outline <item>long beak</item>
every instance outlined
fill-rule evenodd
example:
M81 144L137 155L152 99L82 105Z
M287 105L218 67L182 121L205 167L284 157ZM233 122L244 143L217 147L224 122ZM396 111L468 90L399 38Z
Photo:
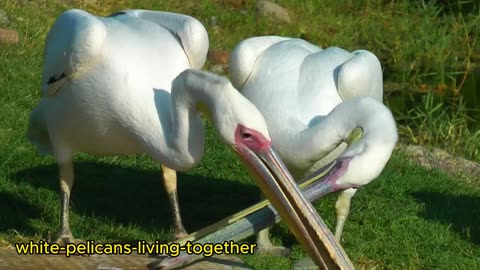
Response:
M323 197L329 194L350 188L355 188L359 187L350 185L346 186L342 186L337 184L337 180L345 173L352 158L344 158L342 159L338 158L327 164L321 168L307 176L299 180L298 183L300 185L308 185L313 182L312 189L319 198ZM318 181L321 177L323 181Z
M310 203L303 197L293 178L290 174L281 160L272 148L265 149L257 153L242 145L236 145L235 149L246 163L247 167L255 177L260 188L281 216L302 246L306 249L316 264L322 269L354 269L353 265L343 249Z
M337 181L346 171L352 158L348 157L339 158L338 156L342 153L349 147L360 140L364 133L362 128L356 128L350 134L345 142L338 145L338 147L331 152L332 157L337 157L319 169L303 178L298 181L299 186L300 185L308 186L311 182L313 184L310 192L314 193L319 198L323 197L328 194L351 188L356 188L359 186L342 186L337 184ZM323 181L316 181L320 179L321 177Z

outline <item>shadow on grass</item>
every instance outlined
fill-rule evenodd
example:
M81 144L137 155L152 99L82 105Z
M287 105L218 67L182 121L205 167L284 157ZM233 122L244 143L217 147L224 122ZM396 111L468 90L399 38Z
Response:
M71 206L74 211L88 217L103 217L124 225L134 224L149 233L163 229L169 230L172 225L170 207L161 180L161 171L144 170L128 167L122 167L93 162L75 162L75 180L71 200ZM178 173L178 188L180 205L185 226L188 231L192 232L221 219L251 205L259 200L259 191L255 186L222 179L212 179L200 176ZM16 205L12 208L2 207L2 215L15 217L9 223L0 225L0 231L13 227L21 233L32 233L26 224L30 219L39 217L39 210L35 207L13 195L0 193L0 205ZM59 188L57 166L42 166L27 169L16 173L12 178L26 183L35 188L46 188L57 192ZM60 204L58 195L51 203ZM58 220L47 221L58 225Z
M451 226L451 229L458 233L471 242L478 245L480 244L480 227L477 225L480 224L480 198L471 196L461 195L458 196L427 191L413 192L412 196L419 202L425 203L425 211L420 215L425 219L437 221Z
M21 232L33 235L35 231L28 222L28 219L33 218L38 218L41 216L40 211L38 207L26 201L20 199L13 194L1 191L0 194L0 206L1 210L0 219L0 231L6 231L14 229L19 232Z

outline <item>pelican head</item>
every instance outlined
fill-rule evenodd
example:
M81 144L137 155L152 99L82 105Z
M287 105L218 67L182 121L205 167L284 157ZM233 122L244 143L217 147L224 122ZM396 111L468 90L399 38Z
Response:
M398 139L397 131L394 119L392 113L386 106L370 97L362 97L340 103L327 117L325 123L330 125L325 132L334 132L339 136L344 138L348 137L348 133L357 128L361 128L363 132L362 138L345 149L336 159L312 174L305 178L302 182L316 179L327 170L329 171L327 176L324 181L317 183L324 194L344 190L350 188L357 188L367 184L380 175L391 155Z
M197 95L190 101L199 109L212 119L216 128L224 142L236 152L256 181L263 193L267 197L299 241L307 250L318 265L326 269L332 265L352 265L343 250L334 239L327 226L323 223L311 204L303 197L293 178L272 146L271 138L265 121L259 110L233 87L229 80L211 73L193 70L188 70L183 72L174 80L172 90L173 94L178 89L187 89L192 94Z
M337 267L341 269L350 269L352 265L345 252L337 243L313 207L301 194L293 178L280 158L273 148L266 125L260 112L253 106L239 115L241 120L252 119L248 122L238 121L233 134L234 142L230 144L235 151L255 178L262 191L282 217L299 241L310 254L318 266L324 269L333 269Z

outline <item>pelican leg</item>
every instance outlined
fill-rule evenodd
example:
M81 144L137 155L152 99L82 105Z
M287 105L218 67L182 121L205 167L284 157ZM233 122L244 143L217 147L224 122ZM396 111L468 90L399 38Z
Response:
M263 254L277 256L288 256L290 253L290 249L287 248L282 246L274 246L269 237L269 228L267 227L257 233L256 238L257 247L255 251L256 254ZM262 193L261 198L262 200L265 199L265 195L264 197Z
M257 243L257 247L255 251L256 254L264 254L276 256L286 256L290 255L290 249L287 248L282 246L274 246L271 242L269 238L269 228L265 228L257 233L256 241Z
M338 197L335 205L336 211L336 223L335 236L339 242L340 240L341 242L341 237L343 230L343 228L349 214L352 197L354 196L357 190L356 188L351 188L341 192Z
M171 208L174 225L174 231L176 240L177 239L181 238L187 235L187 233L183 225L180 210L178 199L177 190L177 175L175 171L163 165L161 165L163 176L163 182L169 201Z
M69 221L69 203L71 190L74 182L73 167L73 162L67 162L65 163L59 163L60 188L61 202L60 227L55 242L61 245L64 245L68 243L77 243L81 241L76 239L72 235L70 228Z

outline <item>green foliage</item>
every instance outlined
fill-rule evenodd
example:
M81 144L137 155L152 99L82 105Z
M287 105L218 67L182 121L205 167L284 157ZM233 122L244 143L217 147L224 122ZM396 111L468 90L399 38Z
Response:
M453 14L448 7L441 6L432 1L428 2L421 1L305 1L280 1L293 10L298 18L298 27L307 37L312 42L325 47L332 46L340 46L349 49L365 48L375 53L380 58L383 65L386 79L401 83L404 89L412 89L426 83L435 87L445 84L451 92L457 87L456 74L465 72L465 66L471 57L469 46L478 51L476 40L479 31L478 22L479 18L478 13L464 15L460 13Z
M432 145L444 149L446 149L452 153L459 153L472 159L476 160L480 160L480 129L471 126L479 124L471 118L462 98L456 99L455 103L448 105L439 98L430 93L421 96L420 102L416 102L417 106L398 117L397 118L400 124L400 134L403 135L404 140L411 141L415 144L426 145Z

